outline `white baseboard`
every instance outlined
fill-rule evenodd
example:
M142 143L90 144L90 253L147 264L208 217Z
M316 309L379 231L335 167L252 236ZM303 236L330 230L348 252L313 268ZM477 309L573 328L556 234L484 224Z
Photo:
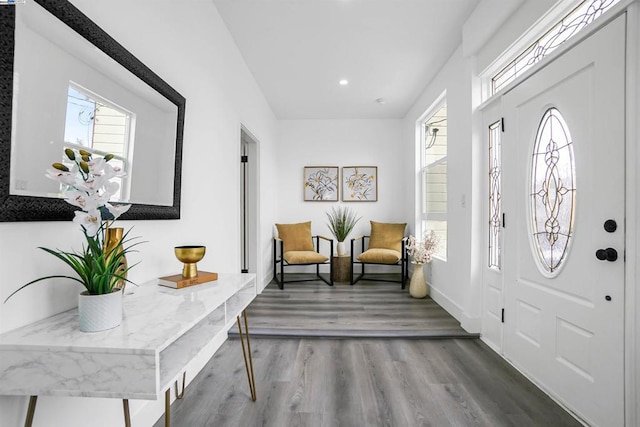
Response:
M429 293L430 297L450 314L459 321L462 322L463 312L463 308L450 298L444 293L437 288L429 284Z
M273 277L273 270L271 270L267 272L267 273L262 279L258 281L257 285L257 293L260 294L267 286L271 281Z
M429 285L430 293L431 298L456 319L460 322L461 326L466 332L473 333L479 333L481 330L481 318L469 317L465 312L462 306L458 304L437 288Z
M466 332L473 333L480 333L481 331L482 319L479 317L469 317L467 313L462 314L461 326Z

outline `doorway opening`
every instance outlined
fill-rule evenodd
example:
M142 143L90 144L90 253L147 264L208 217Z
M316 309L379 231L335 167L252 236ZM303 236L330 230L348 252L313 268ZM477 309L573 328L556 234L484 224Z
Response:
M241 184L240 189L241 193L240 197L241 203L241 273L255 273L258 265L257 258L257 250L258 244L257 239L258 233L257 228L258 196L258 179L257 181L258 157L257 140L252 136L250 132L241 126L241 161L240 178Z

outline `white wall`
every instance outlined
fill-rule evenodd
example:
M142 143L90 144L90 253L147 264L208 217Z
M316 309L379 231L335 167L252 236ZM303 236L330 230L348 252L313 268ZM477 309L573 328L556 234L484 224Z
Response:
M325 213L333 207L347 206L353 209L361 218L348 239L363 234L370 234L370 220L381 222L411 222L411 217L401 208L412 195L404 185L405 165L405 156L403 152L400 120L390 119L386 120L280 120L280 141L278 147L278 223L290 223L312 221L312 233L332 237L327 225L327 218ZM344 166L378 166L378 202L312 202L303 200L303 166L340 166L340 177Z
M412 175L408 176L407 189L410 194L417 194L416 179L418 166L414 156L416 152L416 122L446 90L448 118L447 124L448 134L448 231L448 256L447 261L436 259L431 263L428 280L431 286L431 296L461 322L463 327L472 332L478 332L480 311L475 295L480 296L480 282L472 262L477 256L473 242L471 226L473 218L476 195L472 192L472 183L477 164L471 161L475 143L472 138L472 86L471 82L472 62L464 57L460 46L419 97L402 122L404 152L409 153ZM419 207L413 197L406 206L417 224Z
M170 0L137 1L119 0L73 0L74 4L183 95L187 99L184 140L182 193L182 219L167 221L118 221L126 228L133 227L132 234L149 242L140 247L140 254L131 256L130 262L142 261L129 274L134 282L144 282L179 270L180 264L173 255L173 245L202 244L207 245L207 255L199 264L202 269L219 272L240 272L239 188L240 124L244 124L259 141L259 193L260 243L263 254L271 248L271 226L276 220L277 180L275 145L278 131L275 117L246 66L212 2L197 0L184 0L178 3ZM68 249L81 247L81 232L72 222L0 223L0 296L2 300L22 284L40 276L66 273L63 264L36 248L40 246ZM0 308L0 333L76 306L78 287L62 283L40 283L23 290ZM39 399L34 425L111 426L122 425L121 403L116 400L53 398ZM0 412L3 427L23 426L27 403L27 397L4 397L0 398ZM259 287L263 286L269 263L265 262L258 267ZM141 402L132 402L133 425L140 412Z

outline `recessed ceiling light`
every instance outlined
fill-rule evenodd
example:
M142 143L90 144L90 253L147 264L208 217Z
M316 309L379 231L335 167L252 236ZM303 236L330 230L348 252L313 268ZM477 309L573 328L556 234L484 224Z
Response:
M339 82L339 84L343 86L348 85L349 81L348 83L348 80L344 79L341 79Z

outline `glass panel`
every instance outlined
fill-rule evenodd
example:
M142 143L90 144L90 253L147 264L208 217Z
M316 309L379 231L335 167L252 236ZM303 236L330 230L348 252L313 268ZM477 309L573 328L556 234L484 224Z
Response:
M531 195L531 203L530 210L533 242L540 262L545 271L551 274L557 274L562 263L566 257L573 230L575 202L575 167L572 140L565 120L557 109L551 108L544 113L538 129L532 158Z
M434 166L427 168L426 179L426 213L447 213L447 164L446 160Z
M584 0L574 9L536 41L516 57L516 59L510 63L492 78L492 94L496 93L504 86L515 79L532 66L550 53L563 43L579 32L618 2L620 0Z
M94 122L95 114L97 108L96 101L78 91L69 85L68 92L64 140L84 147L92 147L93 143Z
M502 226L501 193L501 135L500 122L496 122L489 127L489 226L489 255L488 264L490 268L500 269L501 265L500 250L500 233Z
M447 247L447 223L446 219L447 209L447 109L446 103L443 103L423 124L422 177L423 192L422 197L423 218L422 231L433 230L440 236L440 243L436 254L439 258L446 259Z
M447 256L447 221L442 221L426 220L423 229L426 230L433 230L439 237L439 242L437 250L435 253L435 256L446 260Z
M130 171L128 157L129 146L134 143L130 139L130 126L132 114L112 104L95 94L74 85L69 85L68 90L65 124L65 148L83 149L91 153L103 156L107 154L113 154L114 158L109 162L113 166L119 168L125 173L124 177L111 178L120 185L119 190L111 196L113 201L128 201L131 182L127 175ZM63 154L63 163L69 162Z
M447 157L447 108L445 104L432 116L424 123L424 135L425 139L424 144L424 165L426 166L431 165Z

